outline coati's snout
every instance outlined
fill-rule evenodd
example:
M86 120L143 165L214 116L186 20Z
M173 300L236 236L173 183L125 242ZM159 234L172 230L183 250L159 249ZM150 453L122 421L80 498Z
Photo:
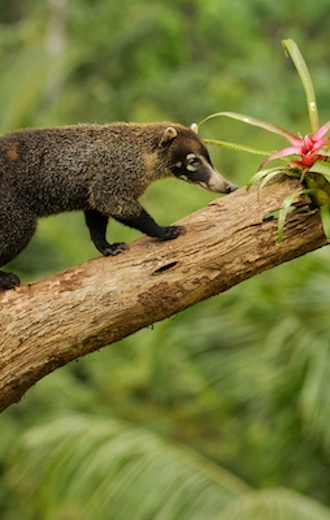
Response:
M171 172L178 178L190 183L196 184L209 191L228 194L234 191L239 187L226 179L214 168L207 150L203 142L196 134L192 126L190 129L179 130L179 135L175 128L167 128L168 137L171 131L172 163L170 167Z
M238 186L225 179L213 166L209 158L199 154L191 153L186 156L186 160L184 162L185 173L179 175L180 178L188 182L196 184L209 191L228 194L236 190Z

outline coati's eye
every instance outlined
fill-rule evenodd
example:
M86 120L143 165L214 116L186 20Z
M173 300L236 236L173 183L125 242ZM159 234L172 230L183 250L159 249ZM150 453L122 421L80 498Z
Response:
M198 168L200 164L200 160L199 159L196 155L192 154L190 154L186 157L187 163L187 169L194 171Z
M200 161L196 158L192 158L188 159L188 164L194 166L198 164L199 162Z

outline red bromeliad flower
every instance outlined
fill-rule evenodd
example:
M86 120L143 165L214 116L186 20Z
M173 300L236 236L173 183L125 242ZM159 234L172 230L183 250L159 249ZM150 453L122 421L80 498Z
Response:
M279 213L278 236L281 243L287 213L294 208L293 201L298 195L305 194L310 196L315 206L320 208L320 214L325 235L330 243L330 136L324 137L330 131L330 120L319 128L319 119L313 83L306 63L293 39L282 40L285 53L290 56L298 72L305 91L311 131L303 137L292 133L272 123L242 114L225 111L212 114L201 121L199 126L216 117L226 117L246 123L285 138L292 145L275 152L236 143L214 139L204 139L205 143L218 145L231 150L250 153L267 157L261 165L256 174L248 181L247 189L261 180L258 191L262 189L268 181L278 174L282 174L298 178L300 175L301 189L286 198ZM288 162L283 166L274 167L269 169L263 167L271 161L289 156Z
M324 137L326 133L330 130L330 121L328 121L313 134L307 134L303 137L296 136L287 132L285 137L293 146L284 148L276 152L267 158L261 165L260 169L264 167L266 164L275 159L292 155L296 155L300 156L301 160L291 160L290 164L295 167L301 168L305 172L309 170L318 160L326 160L328 157L328 153L322 153L322 148L330 142L330 137Z

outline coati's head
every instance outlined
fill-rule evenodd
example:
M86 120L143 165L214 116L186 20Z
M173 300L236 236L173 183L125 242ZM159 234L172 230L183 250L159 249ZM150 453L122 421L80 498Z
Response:
M159 143L159 147L167 151L167 169L176 177L190 183L196 184L205 189L213 192L224 193L229 193L236 190L238 186L232 183L226 179L214 168L207 150L203 142L197 135L197 125L192 125L189 129L178 125L173 125L166 128Z

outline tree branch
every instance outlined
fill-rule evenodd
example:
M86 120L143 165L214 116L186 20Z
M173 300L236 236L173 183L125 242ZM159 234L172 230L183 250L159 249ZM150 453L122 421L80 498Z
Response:
M299 189L299 181L283 178L264 187L258 200L256 189L247 192L244 187L228 197L217 200L179 222L186 227L186 234L173 241L161 242L145 237L133 242L129 251L116 257L95 259L56 276L0 294L1 333L0 338L0 411L20 399L27 389L46 374L77 358L125 337L153 323L168 317L223 291L265 270L326 245L318 210L310 210L306 196L297 201L296 209L288 215L282 244L277 243L277 221L264 220L265 215L280 208L285 197Z

